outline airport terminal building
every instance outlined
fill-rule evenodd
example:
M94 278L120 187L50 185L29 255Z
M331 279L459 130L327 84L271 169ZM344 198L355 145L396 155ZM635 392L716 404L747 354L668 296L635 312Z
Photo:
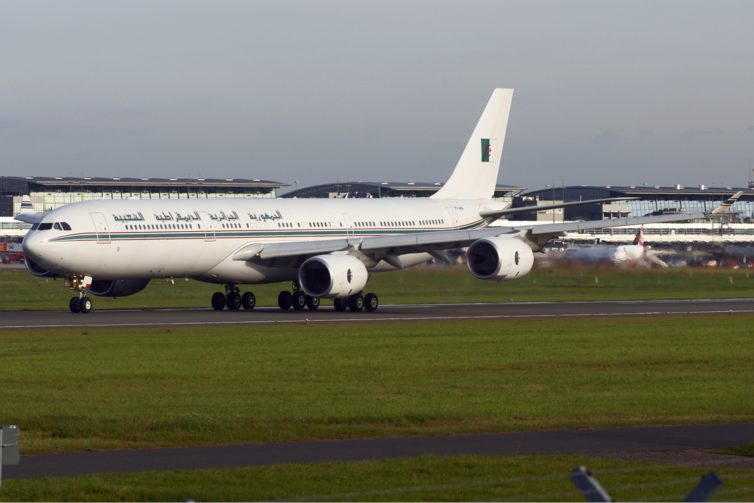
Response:
M275 198L279 189L288 185L280 182L256 179L222 178L137 178L119 177L111 178L89 177L24 177L2 176L0 180L0 234L18 234L30 226L13 220L13 216L19 212L22 195L30 195L35 212L46 212L71 203L89 200L112 199L195 199L218 198Z

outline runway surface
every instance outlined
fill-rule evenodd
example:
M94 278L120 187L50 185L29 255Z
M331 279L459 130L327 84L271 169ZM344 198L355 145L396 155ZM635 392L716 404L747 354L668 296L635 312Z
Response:
M622 301L598 302L491 303L411 305L384 305L376 312L335 312L331 307L326 306L317 311L290 311L283 312L276 308L258 308L253 311L217 312L209 309L105 310L95 310L87 314L74 314L67 311L46 311L4 312L0 313L0 328L106 327L179 326L198 326L240 324L301 323L361 323L365 322L494 319L630 316L650 316L737 313L754 313L754 299L721 299L715 300Z
M472 435L323 441L296 443L244 445L231 445L101 452L86 452L23 456L20 465L8 465L3 468L4 478L30 478L48 476L69 476L107 472L126 472L240 467L287 463L308 463L334 461L350 461L410 457L425 455L518 455L573 454L609 455L642 451L664 451L682 449L706 449L730 447L749 443L754 437L754 423L738 424L698 425L522 432Z

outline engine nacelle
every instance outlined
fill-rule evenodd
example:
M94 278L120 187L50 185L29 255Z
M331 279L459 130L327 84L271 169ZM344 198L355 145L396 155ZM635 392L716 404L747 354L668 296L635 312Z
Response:
M135 279L105 280L92 280L91 285L88 289L91 293L98 296L115 297L122 297L132 295L141 291L146 287L151 278L137 278Z
M29 272L35 276L44 277L57 277L57 274L53 273L49 270L42 267L27 257L24 258L24 263L26 268Z
M502 237L492 237L477 240L469 246L467 254L467 263L469 271L476 277L480 279L515 279L526 275L532 268L534 260L533 252L529 246L519 239Z
M315 297L346 297L361 292L367 282L368 274L365 265L357 258L347 255L319 255L308 259L301 265L298 275L300 287L306 294Z

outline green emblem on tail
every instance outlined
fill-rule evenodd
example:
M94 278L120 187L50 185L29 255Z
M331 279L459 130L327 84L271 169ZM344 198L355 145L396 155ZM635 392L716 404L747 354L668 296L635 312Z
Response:
M490 139L484 137L481 141L481 162L490 162L491 150L492 150L490 142Z

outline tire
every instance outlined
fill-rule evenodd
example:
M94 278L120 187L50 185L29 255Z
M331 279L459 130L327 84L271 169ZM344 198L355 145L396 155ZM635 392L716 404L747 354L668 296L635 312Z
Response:
M346 298L334 298L333 301L333 306L336 311L343 312L347 310L348 306L348 299Z
M226 299L224 294L220 292L216 292L212 295L211 302L212 308L217 311L220 311L224 309L226 304Z
M320 300L318 297L306 296L306 306L307 306L309 310L313 311L317 310L320 304Z
M379 300L376 294L372 293L368 293L364 298L364 305L365 309L369 312L373 312L377 310L379 305Z
M253 310L256 304L256 300L255 295L251 292L245 292L241 298L241 303L242 307L246 310Z
M86 314L91 312L93 305L91 299L85 296L86 297L81 298L80 305L80 312Z
M356 294L349 297L348 302L348 306L351 311L356 312L361 312L364 308L364 299L360 294Z
M242 302L241 296L237 293L231 293L226 296L226 305L229 310L234 311L240 309Z
M291 307L293 299L292 298L292 294L288 291L281 291L278 296L278 304L281 310L287 310Z
M81 311L81 305L79 297L72 297L69 302L69 310L73 313L80 313Z
M306 296L303 292L300 291L293 293L292 298L293 308L298 311L303 310L306 306Z

